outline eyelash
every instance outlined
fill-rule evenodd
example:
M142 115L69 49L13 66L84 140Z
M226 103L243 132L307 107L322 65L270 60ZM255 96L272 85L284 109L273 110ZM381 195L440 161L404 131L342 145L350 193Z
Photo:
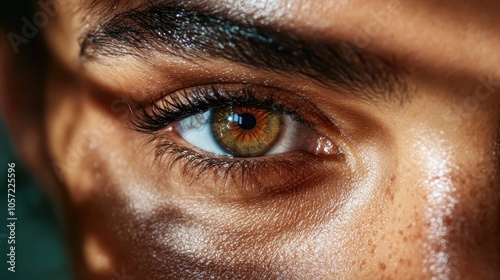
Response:
M254 87L248 85L244 86L238 90L221 91L218 87L222 85L212 85L210 86L203 86L186 89L170 97L170 100L164 99L149 106L140 106L134 111L132 123L133 128L144 133L155 133L164 129L175 122L180 121L188 117L203 113L211 109L234 106L250 106L262 109L271 110L277 113L290 116L295 121L308 126L313 126L304 120L299 114L297 108L293 109L283 105L275 98L274 94L268 94L263 98L257 97Z
M250 159L211 155L179 145L172 137L163 132L173 124L186 118L217 108L233 106L249 106L262 109L271 110L277 113L291 117L294 121L298 122L314 130L316 125L306 120L293 103L302 105L306 102L316 121L321 118L319 110L307 101L289 92L286 98L282 97L286 92L267 87L258 87L251 85L212 85L208 86L200 86L182 90L166 96L157 102L152 102L144 106L131 107L133 112L131 122L133 129L149 136L147 143L153 144L155 159L160 161L168 155L167 168L172 168L174 164L178 163L182 164L182 174L185 178L194 173L190 185L200 178L206 171L212 171L222 179L222 186L226 186L229 178L241 177L242 186L254 185L248 183L249 178L257 180L259 172L265 171L269 174L274 167L278 172L284 169L291 170L298 170L304 167L304 158L310 163L322 160L320 156L297 152L293 155L289 155L285 157L270 156ZM338 160L343 156L339 148ZM288 103L282 99L289 99Z

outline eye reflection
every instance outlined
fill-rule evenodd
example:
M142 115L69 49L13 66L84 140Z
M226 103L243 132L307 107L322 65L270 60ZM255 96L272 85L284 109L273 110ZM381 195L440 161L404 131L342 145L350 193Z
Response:
M275 112L269 109L264 109L249 107L234 107L215 108L204 113L192 116L180 121L175 127L178 134L188 143L200 149L213 154L235 157L255 157L279 154L295 151L303 151L315 153L318 141L321 137L314 131L308 127L294 120L289 116Z

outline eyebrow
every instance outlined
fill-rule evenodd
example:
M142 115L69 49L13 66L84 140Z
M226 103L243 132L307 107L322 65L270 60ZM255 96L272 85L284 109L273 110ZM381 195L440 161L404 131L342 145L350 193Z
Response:
M379 99L404 102L408 97L408 84L404 77L404 69L377 56L359 49L346 42L332 42L302 37L289 30L240 22L223 16L213 11L204 11L181 4L175 4L168 2L143 6L115 15L84 36L81 45L80 57L83 63L90 60L97 61L102 57L130 55L146 58L150 50L193 61L212 59L222 59L263 70L268 70L285 75L296 74L312 78L328 86L345 90L366 99L377 101Z

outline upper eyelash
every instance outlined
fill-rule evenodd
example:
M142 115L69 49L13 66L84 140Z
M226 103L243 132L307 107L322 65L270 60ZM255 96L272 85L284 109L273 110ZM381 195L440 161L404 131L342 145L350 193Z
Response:
M263 98L258 98L253 87L247 85L242 87L238 90L227 90L227 93L219 89L215 84L210 86L201 86L181 91L160 101L148 106L140 106L133 111L131 123L133 128L139 132L148 133L152 133L157 132L167 127L173 123L195 115L204 113L212 109L231 106L246 106L259 107L276 112L281 114L290 116L293 120L304 124L309 125L298 113L298 108L290 108L280 103L275 99L273 94L268 95Z

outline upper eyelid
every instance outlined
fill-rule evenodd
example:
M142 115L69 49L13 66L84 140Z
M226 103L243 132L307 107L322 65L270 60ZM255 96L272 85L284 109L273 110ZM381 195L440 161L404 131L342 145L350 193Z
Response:
M281 74L298 73L324 82L328 85L342 88L349 94L370 100L404 100L408 93L407 81L402 78L404 70L375 55L356 49L347 44L305 40L284 29L277 33L270 27L246 26L221 17L173 6L161 5L148 8L135 10L119 15L105 23L95 31L88 34L82 42L82 58L91 59L104 55L143 52L144 49L151 48L170 55L195 59L200 55L226 59L239 63L281 72ZM346 59L345 52L353 56ZM222 42L230 43L221 47ZM160 39L157 34L162 34Z
M315 105L306 100L299 97L298 94L287 93L286 91L265 86L253 85L240 85L236 84L226 85L214 85L193 87L172 93L152 103L139 106L134 110L130 122L132 128L139 132L148 133L159 131L173 123L194 115L202 113L217 107L228 106L228 102L238 105L252 105L274 110L281 114L290 116L294 120L315 130L315 124L304 117L298 112L302 104L302 111L315 111L315 114L323 116L319 118L324 121L328 120ZM193 95L199 94L203 98L214 92L216 95L215 99L207 102L202 102L201 107L195 103L198 101L186 101L193 98ZM285 94L289 96L290 101L287 106L278 100L280 96ZM239 90L239 95L248 99L239 98L235 98L234 93ZM266 95L262 93L256 93L264 90L275 93ZM261 95L261 98L256 98L256 94ZM292 101L297 104L292 105ZM331 127L336 127L333 123Z

